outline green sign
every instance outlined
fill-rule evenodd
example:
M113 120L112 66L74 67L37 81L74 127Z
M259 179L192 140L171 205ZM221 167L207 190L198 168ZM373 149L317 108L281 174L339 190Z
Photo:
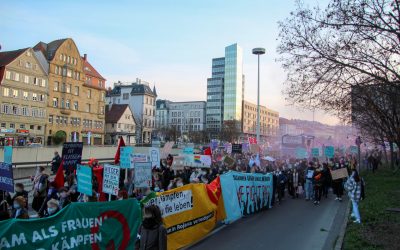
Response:
M326 146L325 148L325 152L324 152L326 157L331 158L335 157L334 156L334 147L332 146Z
M308 156L306 148L301 147L297 147L295 152L297 160L298 159L304 159L308 158Z
M0 249L22 249L20 250L32 249L115 249L134 249L138 228L141 222L141 211L139 203L136 199L123 200L108 202L102 202L72 203L58 213L48 218L32 219L28 220L20 219L12 219L4 221L0 221Z
M320 148L312 148L311 151L313 157L319 157L320 156L319 149Z
M358 147L356 146L350 146L350 152L353 154L358 154Z

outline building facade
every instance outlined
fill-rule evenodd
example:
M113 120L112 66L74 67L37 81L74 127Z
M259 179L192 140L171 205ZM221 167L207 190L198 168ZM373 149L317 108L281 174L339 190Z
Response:
M156 129L158 129L167 128L169 125L169 119L168 121L169 115L169 107L171 102L167 100L157 100L156 103L156 117L155 121L156 125Z
M212 61L212 77L207 79L207 107L206 122L207 130L211 133L218 134L221 130L223 123L229 121L235 121L238 128L240 128L242 117L242 103L244 99L244 86L243 63L243 55L241 47L236 44L225 47L225 57L215 58Z
M264 106L260 105L260 133L261 139L271 137L275 137L279 135L279 112L269 109ZM252 103L247 101L243 101L243 106L242 104L243 109L242 114L243 114L242 125L242 131L244 135L255 137L256 136L257 130L257 104Z
M8 145L23 146L33 143L43 144L45 139L45 131L47 119L46 112L48 89L48 79L47 74L48 66L38 54L37 56L32 48L26 48L14 51L0 52L0 146Z
M156 99L157 95L155 87L151 91L150 83L143 81L140 79L136 79L136 82L132 83L123 83L119 82L114 84L114 88L107 94L107 103L116 104L128 104L133 112L135 117L136 125L136 136L137 134L136 143L151 143L152 139L152 134L155 128L156 106Z
M61 140L70 141L81 141L85 143L98 144L103 144L104 140L104 114L105 82L97 85L92 85L87 83L87 70L85 70L86 63L82 59L78 49L75 43L72 39L68 38L53 41L48 43L39 42L34 48L35 51L40 51L46 58L49 64L49 72L48 76L49 80L48 117L48 123L46 129L47 145L57 143Z
M175 127L179 133L187 133L201 131L205 129L206 104L207 102L201 101L195 101L191 102L171 102L169 106L170 107L169 112L169 116L168 120L169 126Z
M106 108L106 117L105 115L106 129L105 144L113 145L118 143L118 139L121 137L123 138L125 143L129 145L134 145L136 142L135 136L136 138L136 124L133 113L128 104L115 104L113 105L107 105Z

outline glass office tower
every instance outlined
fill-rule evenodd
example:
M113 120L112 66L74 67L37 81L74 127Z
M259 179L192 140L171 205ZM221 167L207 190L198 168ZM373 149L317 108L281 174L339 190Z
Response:
M241 47L236 44L225 47L225 61L224 84L224 96L223 121L230 121L234 120L240 122L242 118L242 110L243 88L244 84L243 69L243 58L242 51Z
M218 132L220 131L223 119L224 90L224 83L225 61L225 57L215 58L212 61L212 77L207 79L207 98L206 121L206 126L208 131L213 132Z

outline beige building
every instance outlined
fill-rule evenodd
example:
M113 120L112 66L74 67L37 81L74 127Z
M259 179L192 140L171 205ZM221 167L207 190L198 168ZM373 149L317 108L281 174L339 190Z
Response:
M260 105L260 135L264 137L273 137L278 135L279 129L279 112L272 110ZM256 136L257 120L257 105L253 103L247 101L243 101L242 110L242 130L243 134L250 136Z
M104 119L105 79L93 84L89 80L86 60L82 58L76 45L72 39L68 38L53 41L47 44L40 41L34 48L35 51L40 51L46 57L49 64L49 73L48 77L49 81L48 116L48 124L46 128L46 144L49 145L59 142L60 140L71 141L81 141L85 143L96 144L103 144L104 140Z
M133 113L128 104L115 104L111 105L106 105L106 129L105 144L116 144L121 136L127 145L132 145L136 143L135 136L136 138L136 124Z
M46 109L48 98L48 80L47 75L48 65L42 55L34 52L32 48L27 48L18 50L5 52L0 52L0 146L7 145L24 146L33 143L38 143L43 144L45 140L45 131L47 119Z

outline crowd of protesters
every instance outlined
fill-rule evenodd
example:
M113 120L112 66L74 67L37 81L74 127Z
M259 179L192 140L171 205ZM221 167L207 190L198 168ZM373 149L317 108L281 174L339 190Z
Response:
M161 167L152 169L152 188L136 189L132 181L134 173L126 174L121 169L120 184L120 190L117 196L112 196L110 200L125 199L132 197L141 200L152 191L159 192L176 188L191 183L210 183L218 176L232 170L247 173L273 173L273 187L272 206L282 203L286 194L294 199L303 198L307 201L312 201L315 205L319 205L323 198L328 199L329 190L333 189L334 199L340 202L344 193L344 187L348 191L353 205L356 221L360 223L360 217L358 211L358 201L362 198L364 188L363 183L356 170L357 160L351 156L330 159L326 162L320 162L315 158L311 161L295 159L288 157L272 161L266 161L249 153L239 154L229 154L234 160L234 164L228 165L223 159L225 152L215 151L212 155L212 163L211 167L198 168L182 166L178 168L173 167L173 155L168 155L167 159L160 162ZM31 178L33 185L33 199L31 207L36 213L38 217L48 217L58 212L72 202L88 202L107 201L109 198L107 194L103 194L96 175L92 175L93 194L90 196L77 192L77 179L74 171L65 170L65 184L61 187L57 187L54 182L50 181L50 176L44 167L39 167L35 175ZM29 218L28 211L28 192L21 183L16 183L13 197L7 193L2 193L0 198L2 202L0 207L2 219L9 218ZM332 180L331 171L346 167L350 177ZM56 151L51 163L51 171L56 174L61 161L60 157ZM97 160L93 159L87 164L94 169L100 167Z

